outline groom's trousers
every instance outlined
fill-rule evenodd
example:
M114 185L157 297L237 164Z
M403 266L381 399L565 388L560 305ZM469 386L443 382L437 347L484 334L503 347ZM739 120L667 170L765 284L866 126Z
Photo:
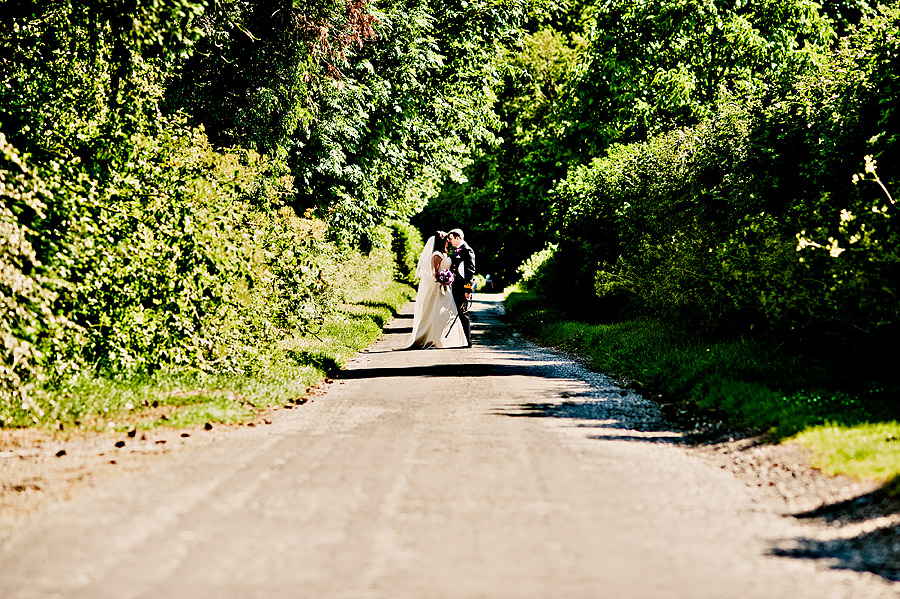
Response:
M470 318L468 312L468 302L465 296L468 290L461 285L452 285L452 293L458 312L458 320L463 329L467 344L471 346L470 323Z

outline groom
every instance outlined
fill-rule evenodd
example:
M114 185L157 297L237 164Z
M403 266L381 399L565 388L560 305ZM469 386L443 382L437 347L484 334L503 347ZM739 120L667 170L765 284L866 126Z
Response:
M454 279L452 285L452 293L458 312L458 318L463 329L467 342L467 347L472 347L470 331L470 319L468 313L468 304L471 299L474 284L475 266L475 253L464 241L464 236L462 230L453 228L448 234L449 242L454 248L451 254L451 270L454 274Z

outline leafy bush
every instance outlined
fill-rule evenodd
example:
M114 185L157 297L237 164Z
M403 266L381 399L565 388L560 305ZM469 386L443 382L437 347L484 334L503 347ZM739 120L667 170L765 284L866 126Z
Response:
M900 230L897 226L897 206L890 193L898 188L898 138L900 115L895 108L900 70L896 57L900 51L900 2L881 8L878 15L862 20L855 33L843 40L829 63L818 76L799 80L795 90L762 112L767 126L754 134L753 163L768 162L772 165L755 184L777 189L785 220L790 223L800 271L794 296L782 307L793 321L815 323L819 335L869 338L875 348L882 341L895 337L900 320Z
M375 17L365 0L312 0L291 5L273 1L206 3L189 0L161 0L100 10L87 0L11 5L0 33L0 104L4 109L0 165L2 246L3 356L0 366L0 420L20 424L40 417L47 397L97 377L114 379L266 376L279 369L284 340L323 333L347 310L370 332L386 308L351 302L366 282L382 290L397 272L410 281L422 240L403 222L422 207L448 173L458 177L473 145L491 139L495 118L489 86L497 81L502 45L518 38L517 26L528 6L523 0L474 9L457 0L387 4Z
M79 169L78 161L43 168L30 166L6 145L0 175L4 196L3 226L18 245L4 244L4 303L11 311L6 331L3 388L23 393L46 372L51 383L87 370L127 376L186 368L212 372L252 374L260 369L264 355L285 331L312 331L336 308L343 277L342 263L352 257L327 241L324 222L258 205L260 194L275 194L277 189L259 190L269 163L251 153L218 153L211 149L200 131L174 132L152 138L130 138L128 163L115 165L106 181L93 178Z
M3 299L9 313L4 320L3 416L7 424L40 420L49 409L45 397L87 376L130 377L183 372L261 377L278 369L277 345L285 335L314 334L362 281L391 281L394 266L389 229L377 230L378 246L366 257L328 241L328 226L310 213L297 217L290 208L278 208L280 198L290 189L291 177L280 177L273 162L252 152L215 152L199 129L190 130L176 121L154 137L136 134L109 148L104 168L87 169L77 157L65 163L30 164L4 142L0 175L4 197L2 226L19 245L4 244Z
M897 114L892 105L897 93L900 10L897 4L862 22L821 67L794 80L791 94L722 102L714 116L695 126L652 137L645 142L612 147L604 157L572 170L555 191L555 220L562 234L558 257L577 277L580 291L593 282L598 298L627 295L626 310L669 316L674 314L695 325L744 331L761 327L812 347L831 337L873 347L870 356L882 354L898 327L900 243L891 219L896 207L884 191L896 187ZM863 165L863 154L876 156L878 167ZM574 293L576 303L586 295Z
M10 15L10 27L0 30L0 41L8 50L0 60L0 102L4 107L3 132L25 152L17 151L0 133L0 228L3 232L1 293L4 309L0 371L0 424L22 424L54 413L47 399L85 379L199 376L268 376L285 366L278 345L286 336L315 335L364 281L390 281L394 266L389 230L373 227L374 247L364 254L330 241L343 236L310 210L299 216L286 204L296 193L294 178L284 168L284 148L274 148L271 157L249 150L212 148L203 125L189 126L190 114L163 114L165 92L185 82L171 78L200 35L210 35L213 47L233 33L197 29L201 6L186 0L163 0L149 9L135 5L117 13L92 14L83 3L24 6ZM301 99L284 114L265 113L263 102L250 102L254 117L244 124L258 133L255 144L270 149L296 129ZM245 4L222 6L199 21L205 28L238 27ZM309 88L310 80L275 81L284 74L257 64L256 82L280 91ZM292 32L292 45L283 49L279 62L309 60L308 30ZM319 2L322 11L345 9L346 2ZM341 22L337 27L352 31L358 24ZM269 131L265 118L278 120ZM357 42L347 37L341 47Z
M66 423L124 410L124 404L137 405L131 379L142 385L168 385L245 387L251 380L272 380L274 399L292 391L285 376L312 383L308 365L318 363L310 353L298 353L285 341L304 337L317 342L339 336L340 357L360 345L359 336L369 341L386 320L383 302L395 270L389 229L377 231L380 244L367 255L338 247L328 240L326 224L307 215L296 217L291 209L263 210L256 207L267 162L250 153L216 154L200 137L187 135L164 146L166 169L159 171L178 179L184 187L169 194L164 204L150 200L129 202L122 197L115 212L107 204L72 194L63 199L62 189L44 188L55 209L71 208L64 221L84 225L68 227L46 265L34 262L35 253L25 243L9 256L33 272L65 272L71 280L34 298L3 282L4 304L32 319L33 326L11 317L4 356L20 357L18 364L4 362L0 423L12 426L63 419ZM5 196L20 197L22 176L10 187L10 173L0 172ZM40 292L39 278L4 268L11 284L21 279ZM2 224L13 232L26 230L6 213ZM106 399L88 400L78 395L96 387ZM178 167L180 157L197 170L192 177ZM50 212L25 195L26 203ZM320 351L332 355L335 350L326 344ZM50 336L51 324L64 333ZM351 320L341 320L340 312L351 314ZM377 309L366 306L366 301L377 302ZM151 390L137 392L143 400ZM94 218L77 218L87 212Z
M396 270L399 280L415 285L417 281L415 272L419 258L424 246L420 233L415 227L405 221L393 221L390 225L392 229L392 248L396 261Z
M549 244L545 248L533 254L515 270L521 275L521 282L525 289L535 289L538 283L537 279L547 261L553 258L553 255L556 251L557 245Z
M12 405L16 411L36 409L33 396L34 387L44 379L42 346L47 338L56 335L69 323L65 318L56 314L53 309L59 283L48 279L41 271L42 265L34 248L36 222L45 217L46 206L42 200L48 194L41 181L36 178L15 148L10 145L0 132L0 196L3 200L0 210L0 301L3 313L0 322L0 336L3 342L3 351L0 363L0 404Z
M833 31L819 4L809 0L775 0L747 4L716 0L705 2L659 2L644 0L607 0L597 4L589 56L573 91L578 100L571 103L570 125L584 135L581 145L586 150L603 150L610 141L633 141L708 119L715 111L721 93L744 95L783 81L792 73L810 66L820 59L832 41Z

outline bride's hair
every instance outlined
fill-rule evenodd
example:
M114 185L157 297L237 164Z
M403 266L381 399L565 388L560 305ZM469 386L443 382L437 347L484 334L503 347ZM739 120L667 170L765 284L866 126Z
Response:
M445 252L446 246L446 238L447 234L443 231L437 230L434 234L434 244L433 251Z

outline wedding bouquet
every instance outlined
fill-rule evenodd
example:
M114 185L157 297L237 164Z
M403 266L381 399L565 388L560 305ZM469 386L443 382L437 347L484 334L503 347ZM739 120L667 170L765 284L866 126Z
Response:
M453 273L449 270L442 270L437 273L436 278L437 281L441 286L446 287L452 284L454 277Z

